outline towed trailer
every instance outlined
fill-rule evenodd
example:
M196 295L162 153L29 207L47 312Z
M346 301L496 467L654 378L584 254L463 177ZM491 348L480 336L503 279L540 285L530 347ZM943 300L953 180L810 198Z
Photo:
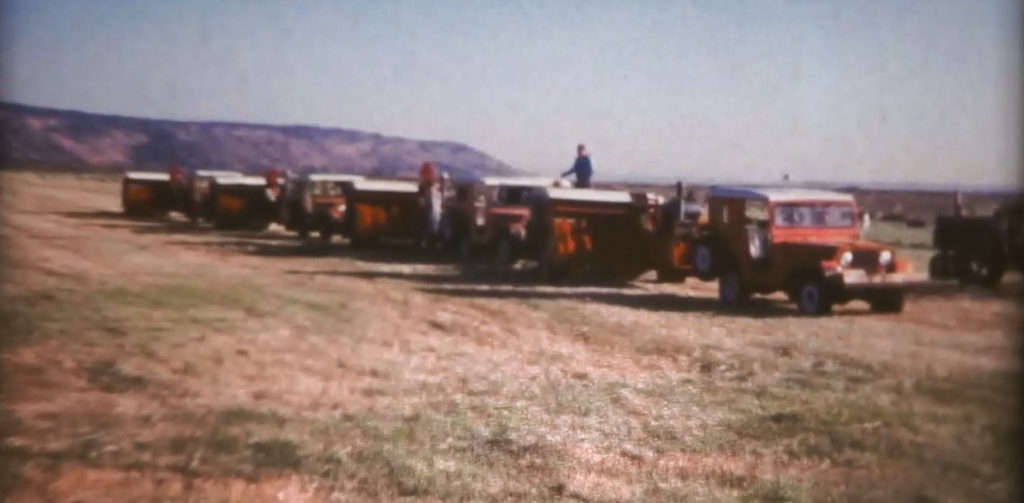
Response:
M225 179L231 177L244 177L243 173L235 171L217 170L194 170L186 174L178 188L181 192L177 198L179 205L177 209L193 223L209 223L213 222L215 206L211 193L211 189L214 179L218 178Z
M455 184L454 197L446 203L444 210L445 226L449 233L449 245L458 250L460 262L467 263L480 257L493 256L499 265L507 265L513 261L525 238L525 227L530 214L530 199L534 193L541 189L554 186L556 179L539 177L485 177L479 180Z
M286 229L297 233L300 239L307 239L311 231L316 231L322 241L329 242L334 234L344 235L346 231L345 227L347 206L345 185L354 181L366 179L362 175L327 173L314 173L286 181L281 199L281 214L278 220Z
M742 304L753 295L783 291L802 313L812 315L829 313L834 305L856 300L866 301L876 312L902 312L904 305L904 293L911 290L942 287L912 274L908 262L899 257L892 247L860 239L857 206L852 195L838 192L787 187L716 187L711 188L708 197L708 221L684 242L689 251L677 265L681 274L695 276L705 281L718 280L720 302L730 306Z
M522 256L536 261L543 281L559 280L576 271L585 271L592 276L620 280L630 280L653 268L651 249L654 244L657 209L661 203L660 197L649 193L594 189L549 188L540 189L532 199Z
M373 246L383 241L393 241L416 242L421 238L426 222L426 210L421 201L419 186L416 182L408 180L357 179L343 183L346 204L344 232L349 238L351 247Z
M263 176L235 176L231 175L212 178L210 188L210 199L212 207L211 221L217 229L243 229L260 231L266 230L276 217L277 198L280 194L280 181L275 171Z
M126 171L122 178L121 198L123 211L125 215L136 217L151 216L164 216L172 209L174 201L172 191L171 174L163 172L137 171Z

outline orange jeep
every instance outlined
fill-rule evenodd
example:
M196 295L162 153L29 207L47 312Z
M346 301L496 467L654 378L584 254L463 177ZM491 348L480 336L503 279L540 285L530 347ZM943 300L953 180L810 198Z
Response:
M908 285L909 266L889 247L860 239L857 207L853 196L838 192L797 188L741 187L712 187L708 195L708 222L692 247L690 270L703 280L719 279L719 300L728 305L740 304L751 295L784 291L803 314L826 314L834 304L859 299L867 301L875 312L901 312L904 305L904 292Z

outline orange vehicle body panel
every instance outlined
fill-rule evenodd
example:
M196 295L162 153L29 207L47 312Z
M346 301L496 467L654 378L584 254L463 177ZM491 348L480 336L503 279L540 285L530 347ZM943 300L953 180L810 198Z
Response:
M150 203L154 197L153 191L151 187L145 184L137 184L128 182L126 198L129 203L142 205Z
M218 194L218 205L221 210L230 215L237 215L242 212L246 205L246 201L243 199L233 195L227 194Z
M354 233L360 235L374 234L380 232L387 227L389 219L388 211L385 207L369 203L356 203L355 206L356 215Z

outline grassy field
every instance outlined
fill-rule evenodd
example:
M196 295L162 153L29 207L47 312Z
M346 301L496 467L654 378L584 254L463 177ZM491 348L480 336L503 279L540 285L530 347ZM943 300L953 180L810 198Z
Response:
M718 309L713 283L549 287L461 272L408 252L369 253L299 244L283 233L215 233L177 221L133 222L119 217L116 182L70 176L2 173L4 300L0 307L4 333L0 489L8 501L636 501L1011 501L1019 444L1019 278L994 293L974 291L911 298L903 315L871 315L864 305L843 306L830 318L802 318L779 297L759 299L742 312Z

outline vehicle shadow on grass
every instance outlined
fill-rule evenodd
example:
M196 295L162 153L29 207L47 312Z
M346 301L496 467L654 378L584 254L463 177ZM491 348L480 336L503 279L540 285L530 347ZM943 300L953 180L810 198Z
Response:
M383 271L303 270L288 270L286 274L299 275L323 275L374 280L379 279L392 279L403 280L430 285L458 284L473 285L484 285L497 288L510 285L541 288L578 288L585 287L625 289L633 290L641 288L630 282L589 279L577 279L564 281L554 285L539 282L536 271L529 269L503 271L462 268L462 270L452 273L405 272L401 271Z
M105 219L113 219L127 221L152 222L158 222L163 221L167 218L161 216L143 217L130 217L119 211L103 210L90 210L86 211L66 211L56 212L57 215L68 218L84 220ZM40 212L43 213L50 213L48 212Z
M451 257L445 254L424 252L413 246L389 245L366 249L352 249L343 243L324 243L317 240L300 241L293 236L279 234L247 233L243 231L219 231L215 234L227 239L203 240L172 240L168 244L188 247L225 250L254 256L279 258L338 257L370 263L384 263L418 265L436 265L453 263ZM327 274L332 271L322 271Z
M669 293L632 293L624 289L598 291L559 287L553 290L549 289L542 290L521 288L426 287L418 289L425 293L465 298L515 299L522 300L574 300L586 302L594 302L649 311L687 313L692 312L704 312L716 315L754 318L795 317L800 316L791 304L773 299L755 298L740 307L728 308L712 297L693 297ZM835 314L841 316L869 314L865 313L844 311Z

